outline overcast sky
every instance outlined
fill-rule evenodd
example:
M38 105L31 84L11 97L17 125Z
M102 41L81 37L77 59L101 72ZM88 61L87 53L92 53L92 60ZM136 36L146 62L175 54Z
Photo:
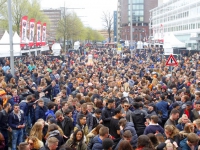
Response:
M103 24L101 19L102 15L102 12L105 11L111 12L113 15L113 11L117 10L117 0L41 0L41 5L43 9L52 8L52 9L62 7L64 6L64 1L65 3L65 7L68 8L85 8L83 9L74 9L74 10L81 19L82 20L84 25L92 27L94 29L101 29L103 28ZM72 11L72 9L69 9L69 11Z

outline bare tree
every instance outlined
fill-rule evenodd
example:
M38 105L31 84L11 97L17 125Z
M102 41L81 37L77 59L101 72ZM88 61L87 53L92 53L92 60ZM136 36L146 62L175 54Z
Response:
M107 31L109 36L109 44L111 41L111 35L112 31L113 19L113 14L112 16L110 12L103 12L102 18L103 24Z

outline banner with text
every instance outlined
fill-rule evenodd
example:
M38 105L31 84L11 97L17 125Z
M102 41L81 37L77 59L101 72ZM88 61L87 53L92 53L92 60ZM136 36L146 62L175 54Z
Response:
M41 46L41 22L39 20L37 23L37 32L36 36L37 34L36 41L36 46L39 47Z
M34 33L35 29L34 31L35 27L35 19L30 19L29 24L29 46L32 47L34 46Z
M46 42L46 23L43 23L42 30L42 46L45 46Z
M27 35L27 23L28 17L27 16L23 16L21 20L21 32L20 37L21 41L20 42L22 43L26 43Z

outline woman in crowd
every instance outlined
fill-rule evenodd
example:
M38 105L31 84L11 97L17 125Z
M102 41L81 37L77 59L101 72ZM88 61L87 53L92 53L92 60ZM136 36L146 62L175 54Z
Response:
M37 137L41 142L43 139L43 129L44 125L40 122L36 122L33 126L30 132L30 136L34 136Z
M166 125L165 128L165 132L166 140L170 140L172 144L173 143L176 142L178 146L180 140L179 135L179 131L175 126L171 125Z
M66 143L66 145L76 150L87 150L87 145L83 142L84 140L84 134L82 130L77 129L73 134L73 137L69 139Z
M97 135L99 134L99 129L104 125L100 124L98 125L90 132L89 133L86 137L88 138L88 141L90 141L90 139L91 139Z
M47 139L51 137L54 137L58 139L59 140L58 147L59 147L64 144L63 135L62 136L59 130L58 131L58 126L55 124L50 124L48 127L47 135L44 137Z
M41 142L37 137L33 136L29 136L26 140L26 141L29 145L30 146L30 150L45 150L42 140Z
M137 147L136 150L143 150L145 148L150 150L154 150L155 149L150 139L147 135L142 135L138 137Z
M120 143L118 150L133 150L133 149L129 141L124 140L121 142Z

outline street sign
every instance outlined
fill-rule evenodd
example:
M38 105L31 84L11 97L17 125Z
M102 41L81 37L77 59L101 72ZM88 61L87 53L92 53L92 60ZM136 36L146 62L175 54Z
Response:
M178 64L176 60L172 54L171 54L168 59L166 63L166 66L177 66Z

